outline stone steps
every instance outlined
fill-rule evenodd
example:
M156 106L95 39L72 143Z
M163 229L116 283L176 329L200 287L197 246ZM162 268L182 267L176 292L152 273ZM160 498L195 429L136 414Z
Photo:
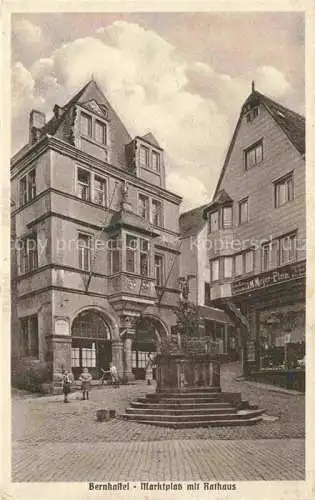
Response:
M177 392L149 394L131 403L122 417L139 423L145 423L160 426L179 428L214 426L220 426L251 425L255 424L261 420L263 411L249 406L246 402L240 403L240 395L235 399L235 403L228 402L223 400L221 391L216 388L211 388L211 390L200 389L199 391L194 388L189 391L181 392ZM246 408L246 409L238 411L239 408Z
M185 416L189 417L201 414L213 415L218 414L235 414L235 408L231 407L221 407L201 408L197 407L190 409L170 409L162 408L159 406L155 408L148 408L140 407L138 408L130 407L126 409L126 413L136 415L145 413L147 415L160 415L181 416Z
M167 419L161 420L154 419L154 417L150 418L148 416L137 419L132 418L132 416L128 416L128 413L122 416L129 420L150 425L172 428L186 428L209 427L216 427L243 426L254 425L261 421L262 417L260 416L244 419L237 419L233 420L229 418L220 420L203 420L182 422L176 421L171 421Z

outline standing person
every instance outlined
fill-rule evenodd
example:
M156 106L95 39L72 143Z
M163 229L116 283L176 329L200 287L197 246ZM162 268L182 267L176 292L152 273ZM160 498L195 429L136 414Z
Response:
M64 402L69 404L68 395L71 391L72 374L66 370L64 370L63 375L63 386Z
M82 400L89 399L89 392L91 384L92 379L92 375L89 373L88 368L85 367L79 378L80 382L81 380Z
M153 360L151 356L151 352L150 354L149 352L147 362L145 368L145 380L147 381L147 385L151 385L153 378Z
M119 387L119 379L117 369L115 365L111 362L110 365L110 374L112 382L112 383L115 387Z

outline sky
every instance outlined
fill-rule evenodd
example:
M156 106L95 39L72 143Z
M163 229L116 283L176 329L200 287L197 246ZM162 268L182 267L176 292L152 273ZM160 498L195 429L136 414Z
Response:
M167 188L183 197L181 211L188 210L211 200L231 137L243 103L251 91L251 81L254 80L256 89L297 112L304 114L304 14L296 12L150 13L51 13L13 14L12 19L12 153L17 152L28 140L28 117L31 109L40 109L50 118L55 103L63 105L93 76L132 136L141 135L151 131L165 150L167 165Z

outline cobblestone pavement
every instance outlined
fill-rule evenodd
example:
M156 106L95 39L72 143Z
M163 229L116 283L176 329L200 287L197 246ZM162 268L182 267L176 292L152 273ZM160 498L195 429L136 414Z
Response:
M304 480L304 447L303 440L297 440L276 440L228 441L186 440L118 442L85 443L72 442L62 443L37 443L32 446L18 445L14 446L14 458L12 478L14 482L43 481L159 481L208 481L219 480L223 481L274 480Z
M304 439L304 427L304 396L275 392L255 384L234 380L240 370L237 364L222 366L222 390L241 392L244 399L265 409L269 415L280 417L277 421L266 421L250 427L233 427L182 429L170 429L131 422L118 418L102 423L96 422L96 410L100 408L114 408L117 414L122 413L132 400L154 390L155 386L148 386L142 381L115 389L109 386L93 387L90 401L81 401L79 392L71 393L69 404L63 404L63 396L28 397L15 391L12 401L13 479L17 481L30 480L84 480L121 479L131 473L130 480L145 479L186 479L225 478L225 472L231 475L232 480L238 473L238 479L273 479L276 474L278 479L297 479L301 477L304 464ZM215 449L215 462L212 457ZM67 461L68 469L64 467ZM180 465L176 466L176 459Z

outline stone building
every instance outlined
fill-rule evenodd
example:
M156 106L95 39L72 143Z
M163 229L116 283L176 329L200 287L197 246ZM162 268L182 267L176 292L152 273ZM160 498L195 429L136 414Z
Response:
M256 91L253 84L252 92L243 105L227 154L212 201L204 210L204 215L207 219L208 256L210 263L210 304L228 310L238 326L242 321L248 333L247 341L244 346L248 360L258 364L261 350L304 341L305 331L306 218L305 207L305 118Z
M33 109L30 114L28 144L13 156L11 165L12 225L14 229L12 264L12 339L13 371L16 378L35 373L38 380L57 381L63 368L72 368L75 377L86 365L96 379L102 369L108 369L111 360L117 367L120 375L128 379L142 376L147 353L158 349L162 337L169 335L171 326L176 320L174 310L178 300L179 253L178 244L179 229L178 224L180 197L166 190L164 152L152 134L132 138L97 84L92 80L64 106L54 105L52 118L47 122L44 114Z

